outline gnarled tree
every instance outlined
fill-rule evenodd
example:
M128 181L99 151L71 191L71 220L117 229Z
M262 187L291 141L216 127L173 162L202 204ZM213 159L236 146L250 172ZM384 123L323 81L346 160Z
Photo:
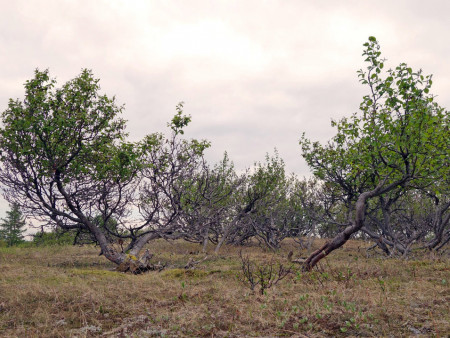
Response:
M100 246L105 257L116 264L121 264L137 256L145 243L162 234L153 228L155 218L143 209L144 219L130 219L135 213L136 204L142 207L146 202L153 203L152 196L148 189L149 171L160 172L163 178L159 180L167 183L156 187L158 196L175 196L171 185L164 180L171 175L174 161L182 162L192 154L200 158L207 143L195 141L185 142L183 147L175 147L181 143L174 141L191 118L182 115L181 104L171 123L174 135L168 142L161 134L151 134L142 141L134 143L126 142L125 121L119 117L123 107L117 105L114 99L100 94L98 82L89 70L83 70L79 76L56 89L56 81L50 78L48 71L35 71L35 77L25 83L25 98L21 100L10 100L8 108L2 114L3 125L0 129L0 145L1 155L0 180L6 200L19 205L25 213L39 220L66 230L79 230L84 233L89 233ZM127 240L130 246L124 251L113 244L115 240ZM177 206L169 203L161 206L167 216L177 212L169 211ZM139 191L149 192L149 196L137 203ZM154 154L160 157L152 161ZM168 222L158 217L159 222Z
M423 187L433 188L433 183L449 176L449 161L448 130L449 114L434 101L434 96L429 93L432 83L432 77L423 75L421 70L416 72L403 63L394 69L388 69L384 75L384 61L381 57L380 47L375 37L370 37L363 54L368 65L367 70L359 70L360 81L368 87L369 93L364 97L360 107L360 112L332 124L337 128L337 135L326 145L311 142L303 136L301 143L304 157L315 175L329 184L335 185L344 192L349 213L346 226L334 238L312 254L305 263L304 270L310 270L324 257L343 245L351 236L363 228L367 212L367 205L370 200L394 191ZM448 186L440 188L442 194L448 194Z

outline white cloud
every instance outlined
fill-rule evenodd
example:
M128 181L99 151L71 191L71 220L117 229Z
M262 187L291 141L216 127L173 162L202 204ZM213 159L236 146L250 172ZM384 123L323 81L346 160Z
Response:
M435 91L442 106L449 106L450 65L447 61L450 50L446 35L450 28L447 17L450 7L448 1L395 1L381 0L374 3L359 1L221 1L136 1L0 0L0 109L4 110L10 97L14 98L23 96L23 83L32 76L34 68L48 68L61 83L77 75L83 67L91 68L101 80L102 90L126 105L125 113L132 139L137 139L150 132L164 130L167 122L173 114L175 105L182 99L186 102L186 112L192 114L193 121L187 132L188 136L211 139L213 146L208 155L211 160L218 160L226 149L239 169L249 166L277 147L290 170L305 174L309 171L300 156L298 140L304 130L312 139L327 140L333 132L329 125L330 120L356 111L364 91L357 81L356 71L363 66L362 45L369 35L375 35L380 41L389 68L402 61L435 75Z

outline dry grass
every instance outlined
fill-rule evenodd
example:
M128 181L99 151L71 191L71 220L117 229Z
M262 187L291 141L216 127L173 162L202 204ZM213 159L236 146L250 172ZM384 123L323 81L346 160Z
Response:
M87 336L122 336L141 337L164 336L297 336L319 337L324 336L446 336L450 333L449 314L450 294L449 290L450 268L448 257L438 257L427 254L414 260L383 259L381 255L367 258L361 242L351 241L324 261L318 269L308 274L301 273L297 267L293 273L262 295L252 291L239 279L240 271L239 248L225 247L220 256L212 255L193 270L183 270L183 265L191 258L200 259L199 247L190 243L157 241L148 246L157 260L168 262L171 267L161 272L152 272L141 275L130 275L112 271L114 267L104 258L98 256L98 247L0 248L0 336L34 337ZM272 259L288 266L287 253L294 248L296 257L308 254L298 250L294 242L286 241L280 251L274 254L256 247L245 247L242 252L261 265L267 263ZM323 243L317 239L312 249Z

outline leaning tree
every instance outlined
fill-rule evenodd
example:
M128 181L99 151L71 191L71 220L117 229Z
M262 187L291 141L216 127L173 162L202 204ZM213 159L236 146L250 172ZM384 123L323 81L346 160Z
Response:
M384 73L384 61L381 57L380 47L375 37L370 37L368 42L364 44L365 49L363 55L368 64L367 69L358 71L360 81L368 87L368 95L364 96L359 112L332 124L337 128L336 136L325 145L311 141L303 136L300 142L303 150L303 156L315 175L326 183L341 190L343 202L349 212L343 228L334 238L312 253L305 263L304 270L310 270L323 258L344 244L354 234L358 232L364 227L368 204L371 200L393 192L411 189L426 189L430 191L437 189L433 182L442 182L449 174L449 133L448 129L449 113L438 105L430 92L432 77L423 75L421 70L415 72L404 63ZM438 193L448 195L449 187L440 185Z
M25 83L25 96L23 100L10 100L8 107L2 114L2 126L0 130L0 149L1 153L0 180L6 201L20 205L23 212L42 222L67 230L78 230L90 234L100 246L105 257L116 264L123 264L138 255L144 244L163 233L154 223L168 222L173 219L163 219L165 214L176 218L177 212L168 210L176 207L176 201L172 197L173 204L168 203L174 192L171 185L180 171L173 172L174 166L181 167L173 162L185 160L192 154L200 158L208 143L195 141L182 142L183 146L177 140L190 119L182 114L182 105L178 105L178 111L169 126L173 129L173 136L169 141L161 134L152 134L135 143L126 142L125 121L119 117L123 107L116 104L115 99L99 93L99 80L95 79L90 70L83 70L79 76L56 89L56 80L50 78L48 71L35 70L35 77ZM148 205L159 202L164 203L152 214ZM117 240L130 244L124 251L115 244ZM129 218L139 214L135 209L139 207L144 217L133 220ZM154 182L149 171L164 177ZM152 196L149 187L157 189ZM143 190L149 196L138 196ZM163 156L155 159L155 155Z

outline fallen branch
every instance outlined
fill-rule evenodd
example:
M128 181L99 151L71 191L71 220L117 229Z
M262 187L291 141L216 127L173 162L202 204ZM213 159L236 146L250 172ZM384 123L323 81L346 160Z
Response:
M193 261L195 260L191 257L191 259L190 257L187 263L184 267L184 269L191 269L195 267L198 264L204 261L209 257L207 256L204 257L204 258L197 261Z
M294 259L292 259L293 253L294 252L290 251L287 258L290 263L294 263L303 265L306 262L306 258L302 258L302 257Z

